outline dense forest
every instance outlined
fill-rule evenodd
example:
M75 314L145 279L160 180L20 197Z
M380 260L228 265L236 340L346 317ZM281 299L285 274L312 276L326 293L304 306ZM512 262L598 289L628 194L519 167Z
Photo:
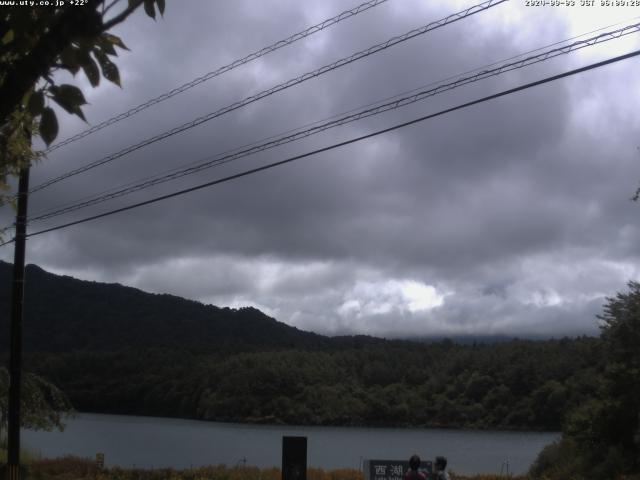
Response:
M39 353L28 356L29 368L52 381L68 394L73 404L81 411L195 418L211 420L326 425L388 425L560 430L565 411L576 406L593 389L600 368L597 342L591 338L539 342L517 341L495 345L457 345L446 341L430 344L394 342L358 347L329 347L311 350L275 349L240 353L227 350L212 352L173 348L131 349L109 352Z

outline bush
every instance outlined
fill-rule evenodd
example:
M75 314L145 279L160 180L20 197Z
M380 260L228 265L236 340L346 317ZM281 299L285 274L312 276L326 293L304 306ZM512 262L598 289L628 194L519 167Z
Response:
M565 480L578 479L578 472L582 471L582 466L580 462L580 456L575 442L569 439L564 438L559 441L553 443L545 447L540 453L531 468L528 474L534 479L557 480Z

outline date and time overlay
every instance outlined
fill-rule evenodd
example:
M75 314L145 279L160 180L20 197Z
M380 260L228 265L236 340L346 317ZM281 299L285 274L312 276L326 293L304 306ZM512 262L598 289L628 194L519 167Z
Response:
M617 8L640 8L640 0L516 0L516 3L528 8L538 7L587 9L596 7ZM0 0L0 7L4 6L31 7L53 7L58 8L72 6L83 6L87 4L89 0Z

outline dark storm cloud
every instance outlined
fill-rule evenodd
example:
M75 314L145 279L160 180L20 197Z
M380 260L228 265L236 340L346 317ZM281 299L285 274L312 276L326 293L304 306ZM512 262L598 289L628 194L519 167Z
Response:
M92 279L115 281L158 292L167 292L221 305L255 305L283 321L320 332L392 335L478 333L555 335L595 331L594 318L605 296L623 288L628 278L638 278L640 230L637 226L638 206L628 200L640 177L635 99L622 87L640 79L625 65L530 90L223 185L30 240L29 260L50 269ZM288 90L35 194L30 209L34 213L214 154L568 37L567 21L548 11L524 12L511 3L457 23ZM195 2L169 3L166 18L154 23L141 14L118 31L134 52L120 57L124 89L104 85L88 94L87 116L95 123L346 8L344 2L244 2L208 6ZM33 184L108 154L358 50L451 13L451 5L392 1L306 40L204 84L84 140L58 150L34 170ZM369 119L109 203L60 218L72 220L298 154L556 73L595 59L573 55L455 90L380 118ZM63 137L85 128L81 123L63 116ZM57 220L31 226L33 230L57 224Z

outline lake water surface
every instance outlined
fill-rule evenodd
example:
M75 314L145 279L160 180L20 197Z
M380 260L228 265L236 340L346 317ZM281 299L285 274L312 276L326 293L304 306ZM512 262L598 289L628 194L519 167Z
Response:
M334 427L303 427L233 424L162 418L89 414L80 414L68 421L64 432L43 432L23 431L22 444L31 452L46 457L69 455L93 457L99 452L104 453L106 466L168 467L183 468L215 464L235 465L244 463L261 467L280 466L282 435L304 436L308 437L308 466L328 469L343 468L360 468L364 459L408 459L411 454L417 453L424 459L434 459L437 454L447 456L451 470L464 474L485 473L499 473L508 460L510 472L524 474L544 446L559 438L559 434L530 432L496 432L461 430Z

